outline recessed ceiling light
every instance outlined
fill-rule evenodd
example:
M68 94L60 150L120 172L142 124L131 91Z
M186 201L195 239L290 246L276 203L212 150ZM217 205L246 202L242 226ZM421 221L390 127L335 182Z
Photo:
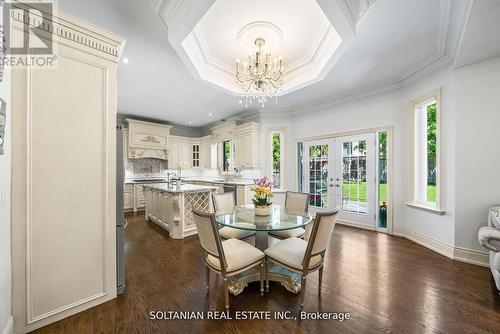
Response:
M211 113L207 114L211 117L214 115Z
M128 58L124 58L121 60L125 63L129 63L129 59Z
M188 124L191 125L193 123L190 121L188 121Z

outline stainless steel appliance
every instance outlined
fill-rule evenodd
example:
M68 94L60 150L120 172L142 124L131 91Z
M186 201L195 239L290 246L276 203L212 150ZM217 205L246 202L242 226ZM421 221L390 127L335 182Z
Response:
M125 286L125 254L124 235L126 224L124 214L124 185L125 173L123 161L123 121L119 118L117 119L116 136L116 143L117 147L116 162L116 253L117 293L120 294L124 292Z

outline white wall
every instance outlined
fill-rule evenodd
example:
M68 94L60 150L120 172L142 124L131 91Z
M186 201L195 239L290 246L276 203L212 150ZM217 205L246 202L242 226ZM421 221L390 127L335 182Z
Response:
M394 231L450 257L472 262L486 263L485 251L477 241L477 230L486 223L487 209L490 204L500 203L500 155L498 151L500 140L500 58L457 69L446 67L430 74L400 89L329 107L316 111L307 111L282 118L283 125L289 123L288 156L292 158L287 162L287 184L289 189L296 189L296 177L295 144L298 139L389 126L394 126ZM441 110L442 124L442 185L444 216L413 208L406 205L410 198L409 190L410 160L410 102L438 88L442 88L442 106Z
M360 130L392 126L394 127L394 150L395 154L394 183L394 191L396 202L394 206L394 225L401 225L400 212L405 199L404 194L403 181L405 176L404 171L406 169L404 156L406 151L407 141L406 130L407 119L404 108L404 101L399 90L374 96L335 106L320 111L300 113L292 118L292 139L295 143L299 139L317 136L328 135ZM293 184L296 190L297 179L294 172L289 184ZM296 166L292 165L289 170L296 171Z
M11 223L10 208L11 178L11 139L10 141L11 132L10 128L11 124L10 110L11 82L10 70L4 73L3 82L0 82L0 96L7 104L7 119L4 148L5 155L0 155L0 333L7 333L12 331L11 286L11 231L10 227Z
M456 228L455 245L462 248L483 250L477 241L477 230L486 223L488 205L500 203L500 58L489 61L461 68L456 71L455 81L456 101L456 128L457 132L456 141Z
M415 238L422 235L444 244L439 246L446 248L448 252L453 252L450 246L454 244L455 192L455 185L454 181L455 167L455 116L453 84L453 72L450 67L435 72L417 81L405 88L402 92L404 99L404 112L407 120L404 125L405 143L403 149L406 153L398 158L403 160L399 166L405 170L400 186L405 203L400 203L401 223L406 229L417 234ZM442 216L405 205L410 199L410 185L409 181L410 175L410 139L409 135L410 127L410 117L412 110L410 102L438 88L442 88L441 117L441 148L442 166L441 170L442 180L442 205L445 212Z

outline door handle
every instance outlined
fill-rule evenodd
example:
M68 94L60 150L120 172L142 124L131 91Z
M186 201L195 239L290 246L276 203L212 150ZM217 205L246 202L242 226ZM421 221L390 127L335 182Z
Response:
M339 184L334 184L336 185L332 184L329 184L330 187L335 187L333 186L338 187L339 187Z

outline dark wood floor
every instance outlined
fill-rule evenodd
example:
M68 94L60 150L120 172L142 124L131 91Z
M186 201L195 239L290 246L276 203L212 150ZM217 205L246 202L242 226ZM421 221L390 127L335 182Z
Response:
M317 321L271 320L202 320L196 321L148 320L150 310L171 310L194 311L223 310L223 296L221 282L213 276L210 296L205 295L205 273L199 242L196 236L183 240L169 240L168 233L145 221L142 214L127 216L129 224L126 233L126 292L116 299L38 330L37 333L259 333L267 332L282 333L500 333L500 302L488 269L453 261L405 239L337 225L326 258L322 296L317 293L317 273L313 273L308 283L305 305L305 311L350 312L352 319L342 322L330 320ZM239 296L230 298L232 310L289 310L298 313L299 297L290 293L277 284L271 283L270 293L260 297L257 284L252 284Z

